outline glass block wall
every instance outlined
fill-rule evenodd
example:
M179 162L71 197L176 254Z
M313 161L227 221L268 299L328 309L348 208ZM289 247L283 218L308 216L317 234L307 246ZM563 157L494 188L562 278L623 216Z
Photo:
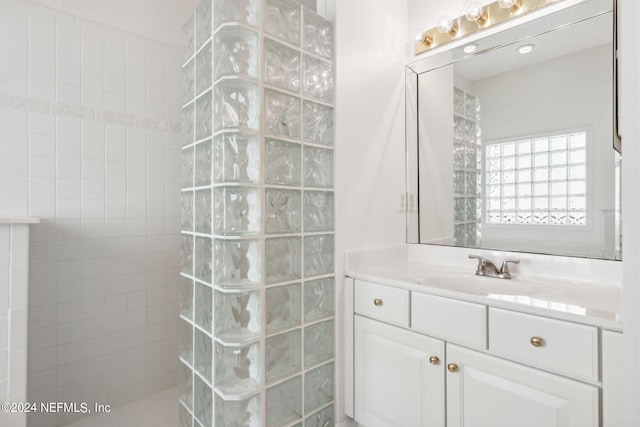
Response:
M205 0L184 27L183 106L182 267L180 326L180 426L260 426L273 427L334 425L334 246L333 137L333 25L293 0Z
M454 232L453 245L472 247L480 245L481 207L480 188L481 182L480 173L481 169L480 160L480 128L479 124L480 108L478 98L454 86Z

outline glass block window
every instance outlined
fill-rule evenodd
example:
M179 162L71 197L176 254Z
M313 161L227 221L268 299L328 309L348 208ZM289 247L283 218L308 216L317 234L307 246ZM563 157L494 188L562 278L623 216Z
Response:
M568 133L556 133L524 139L515 139L507 142L489 143L484 147L484 179L485 223L496 224L586 226L587 219L586 162L586 147L587 133L583 131Z

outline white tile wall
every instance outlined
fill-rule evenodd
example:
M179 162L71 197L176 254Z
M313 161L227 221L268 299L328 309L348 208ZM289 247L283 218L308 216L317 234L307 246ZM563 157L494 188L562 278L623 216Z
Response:
M28 311L28 264L29 224L2 224L0 228L0 402L25 402L27 398L27 345ZM26 426L26 413L17 413L15 414L0 414L0 425Z
M5 400L7 396L9 337L9 291L10 269L10 245L11 239L10 235L11 225L0 225L0 400Z
M0 53L0 215L39 216L43 221L31 229L29 319L29 401L64 401L95 402L116 405L174 385L176 380L178 299L176 290L179 258L180 94L181 80L180 51L163 44L19 0L0 0ZM74 419L70 414L31 416L31 427L61 425ZM3 301L3 271L0 266L0 301ZM0 351L5 336L0 332ZM4 262L0 243L0 265ZM0 305L0 331L3 325Z

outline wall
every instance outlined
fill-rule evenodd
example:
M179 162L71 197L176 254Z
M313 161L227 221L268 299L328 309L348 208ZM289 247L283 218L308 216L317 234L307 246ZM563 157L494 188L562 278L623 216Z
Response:
M113 28L21 1L0 0L0 51L4 52L0 68L0 214L42 217L42 223L32 228L31 238L28 400L32 401L95 402L115 405L175 385L177 352L177 296L179 208L181 54L178 49ZM32 426L49 426L69 421L70 414L37 415L31 417Z
M27 398L27 338L28 316L28 259L29 225L24 223L20 224L12 224L1 221L0 226L0 402L25 402ZM26 426L26 413L0 413L0 425Z
M193 11L201 2L200 0L111 0L107 1L101 0L29 0L30 2L80 17L92 21L99 22L107 26L155 40L174 47L180 47L181 33L182 24L187 20ZM326 0L299 0L304 6L316 10L316 2L319 14L326 10ZM149 19L152 14L154 19Z
M623 230L623 273L624 289L622 305L624 327L625 349L623 358L626 378L625 388L620 395L625 404L625 426L640 425L640 382L636 381L640 374L640 314L638 310L638 301L640 301L640 233L640 199L637 195L640 178L640 169L634 166L640 162L640 148L637 142L640 138L640 83L637 77L640 73L640 27L636 24L640 18L640 5L634 0L620 0L620 33L620 83L621 103L620 107L624 162L622 170L622 184L623 190L622 208L624 225Z
M112 28L135 34L158 41L171 46L180 47L182 25L200 2L199 0L111 0L107 1L101 0L28 0L34 3L88 20L106 25Z
M328 9L336 18L336 83L336 151L335 155L336 203L336 277L340 278L344 273L344 254L346 250L367 247L376 247L403 243L405 239L405 214L400 212L400 197L405 193L404 164L404 66L407 58L406 27L407 11L404 1L369 0L331 1ZM343 343L338 337L337 348L337 421L344 420L343 393ZM336 294L339 316L337 331L343 330L344 313L342 305L344 291L341 281L337 280Z

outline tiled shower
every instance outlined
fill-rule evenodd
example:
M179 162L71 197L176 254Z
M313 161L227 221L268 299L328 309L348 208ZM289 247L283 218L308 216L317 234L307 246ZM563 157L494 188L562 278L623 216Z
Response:
M41 223L29 225L28 359L27 400L31 402L97 402L116 406L174 386L177 380L178 339L177 335L180 233L180 128L181 58L179 49L132 33L23 0L0 0L0 172L0 213L7 217L37 216ZM86 414L68 412L28 413L30 427L61 426Z
M184 26L182 188L182 252L180 292L179 363L180 426L324 426L334 424L334 285L333 100L334 86L333 24L293 0L205 0Z

